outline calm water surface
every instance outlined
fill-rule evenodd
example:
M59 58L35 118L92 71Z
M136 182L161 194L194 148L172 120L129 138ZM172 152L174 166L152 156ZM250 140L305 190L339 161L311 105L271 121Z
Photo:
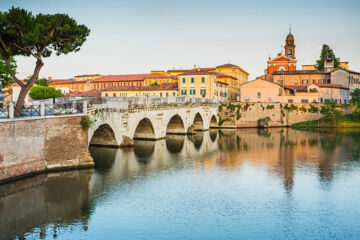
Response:
M310 132L287 129L273 129L267 130L248 129L236 130L209 131L193 136L169 136L165 141L137 141L135 149L119 149L92 147L90 150L96 162L97 169L42 175L0 186L0 239L274 239L360 239L360 132L355 130L339 131Z

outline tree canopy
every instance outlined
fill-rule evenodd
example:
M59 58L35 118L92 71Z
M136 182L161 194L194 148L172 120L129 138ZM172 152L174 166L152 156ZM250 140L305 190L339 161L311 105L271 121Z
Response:
M34 15L30 12L23 9L13 7L6 12L0 12L0 54L3 58L10 75L21 87L21 91L15 108L19 112L23 105L27 93L38 79L40 70L44 64L42 58L49 57L54 53L57 55L66 54L72 52L77 52L85 41L91 31L84 25L78 24L74 19L65 14L41 14ZM30 56L35 58L36 62L35 67L30 80L26 83L21 82L16 76L16 72L12 71L10 59L15 56Z
M35 100L40 100L52 98L55 98L63 96L61 90L58 90L53 87L38 85L31 87L29 94L30 97Z
M350 103L355 104L359 106L360 106L360 89L356 88L353 92L350 93L351 98Z
M8 70L5 62L3 57L0 54L0 80L2 83L2 87L4 88L10 86L14 81L10 74ZM17 65L13 57L10 57L9 60L12 71L16 74Z
M48 86L48 81L49 83L48 79L44 78L40 78L34 83L37 85ZM31 78L33 76L29 76L23 80L26 82L28 82Z
M336 58L336 57L333 51L328 45L324 44L323 45L321 50L320 59L316 61L316 69L321 70L325 69L324 68L324 62L327 58L331 58L334 59L334 67L337 68L340 66L340 58Z

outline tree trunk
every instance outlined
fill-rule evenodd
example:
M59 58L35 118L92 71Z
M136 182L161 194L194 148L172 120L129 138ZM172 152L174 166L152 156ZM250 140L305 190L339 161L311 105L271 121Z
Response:
M24 105L25 99L31 87L28 86L28 84L23 87L22 87L17 100L15 108L15 116L19 116L21 115L21 111Z
M30 89L35 83L38 79L39 74L40 70L44 64L41 60L37 60L35 70L34 68L34 72L31 78L25 85L21 86L21 90L15 107L15 114L16 116L20 116L21 115L21 111L24 105L25 99Z

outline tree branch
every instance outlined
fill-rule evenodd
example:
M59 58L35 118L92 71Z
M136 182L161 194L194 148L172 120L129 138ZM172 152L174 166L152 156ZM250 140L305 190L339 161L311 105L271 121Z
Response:
M26 86L15 76L15 74L12 69L11 66L9 59L10 58L6 58L4 57L5 62L7 69L8 70L10 74L13 79L17 83L22 87Z
M0 42L3 48L5 53L8 55L6 44L4 42L0 34ZM3 56L4 58L6 57L4 56Z

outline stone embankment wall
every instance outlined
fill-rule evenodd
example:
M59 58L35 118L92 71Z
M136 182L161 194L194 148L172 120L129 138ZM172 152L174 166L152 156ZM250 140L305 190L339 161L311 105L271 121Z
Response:
M268 127L283 127L290 126L296 123L305 121L316 120L322 117L320 111L322 104L291 104L269 103L231 103L233 104L222 105L219 109L219 127L239 128L248 127L258 127L258 119L268 119Z
M88 132L81 129L81 116L61 117L32 119L18 119L11 121L0 122L0 183L28 175L49 171L54 171L66 169L91 167L95 164L89 154L88 147Z

